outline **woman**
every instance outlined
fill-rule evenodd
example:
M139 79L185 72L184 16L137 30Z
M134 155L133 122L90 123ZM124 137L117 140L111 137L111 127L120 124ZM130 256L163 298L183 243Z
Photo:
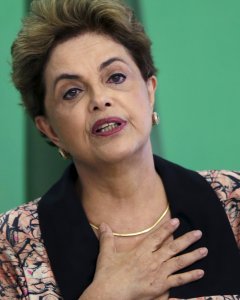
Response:
M118 1L106 0L37 0L32 2L32 11L12 47L13 67L13 80L22 97L24 105L42 134L57 148L63 157L71 157L73 162L58 182L41 198L20 207L1 216L0 261L0 299L166 299L170 297L191 298L225 295L234 298L240 296L240 285L237 277L240 265L239 248L239 225L240 174L232 172L207 172L199 174L153 156L149 137L152 125L158 122L157 115L153 111L157 81L150 51L150 43L141 26L134 18L130 10ZM224 211L219 198L225 206Z

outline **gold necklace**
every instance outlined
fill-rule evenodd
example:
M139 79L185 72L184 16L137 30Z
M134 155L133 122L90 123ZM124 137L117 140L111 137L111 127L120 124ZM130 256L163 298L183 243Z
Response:
M169 209L169 204L168 204L166 209L165 210L160 216L158 220L150 227L144 230L138 232L130 233L119 233L113 232L114 237L115 236L122 237L129 237L141 235L150 231L156 227L165 216L167 213ZM98 230L99 230L99 226L97 226L91 223L89 223L92 228Z

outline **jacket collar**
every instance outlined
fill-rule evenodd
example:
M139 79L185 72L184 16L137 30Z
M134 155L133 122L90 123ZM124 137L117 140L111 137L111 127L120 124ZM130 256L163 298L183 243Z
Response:
M172 216L180 219L181 225L174 235L176 237L194 229L200 229L204 232L202 239L189 248L188 251L204 246L208 247L209 253L206 258L190 266L186 270L201 268L205 269L205 276L200 280L182 287L174 288L170 291L170 296L178 298L192 298L200 296L240 294L239 278L240 260L238 249L229 222L218 198L208 183L197 173L183 168L158 157L154 156L155 167L164 184L171 211ZM72 163L67 169L60 180L43 196L39 203L38 210L41 232L52 269L64 299L69 300L77 299L93 279L99 248L99 243L89 224L81 203L75 192L75 184L77 177L76 169Z

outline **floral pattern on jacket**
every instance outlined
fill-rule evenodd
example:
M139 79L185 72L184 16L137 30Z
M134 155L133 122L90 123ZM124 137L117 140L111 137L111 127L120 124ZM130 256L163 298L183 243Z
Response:
M21 206L4 214L0 215L0 299L19 299L32 300L36 299L49 300L62 299L60 292L51 269L50 264L41 236L37 208L39 199ZM240 173L228 171L205 171L199 172L207 181L216 193L224 208L229 220L231 226L239 249L240 249ZM202 297L197 299L207 299L220 300L229 299L240 300L240 295L227 295L223 296Z

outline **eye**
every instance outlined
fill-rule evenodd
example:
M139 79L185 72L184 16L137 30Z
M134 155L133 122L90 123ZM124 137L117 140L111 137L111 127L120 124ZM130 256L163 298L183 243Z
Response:
M120 73L114 73L116 74L112 74L109 78L107 82L110 83L116 84L120 84L124 82L126 78L126 76L124 74Z
M71 100L77 97L83 90L79 88L73 88L69 89L63 96L63 99L66 100Z

